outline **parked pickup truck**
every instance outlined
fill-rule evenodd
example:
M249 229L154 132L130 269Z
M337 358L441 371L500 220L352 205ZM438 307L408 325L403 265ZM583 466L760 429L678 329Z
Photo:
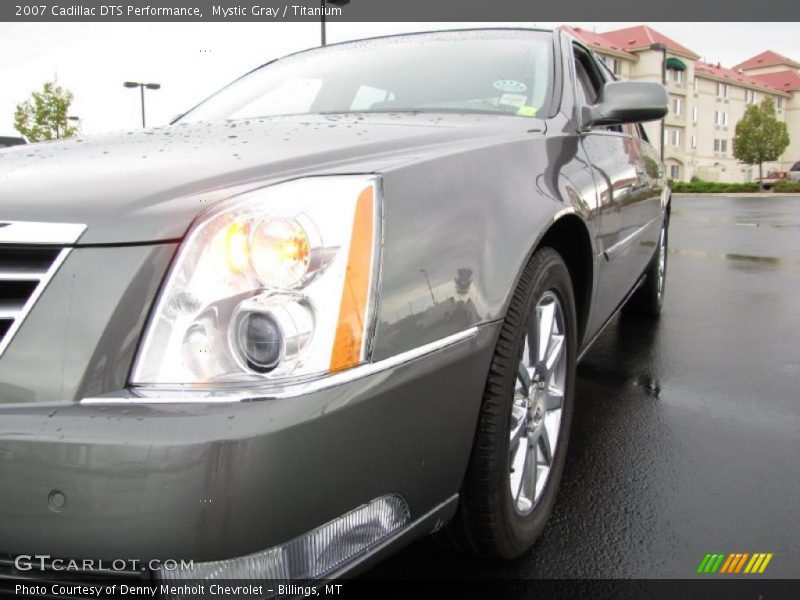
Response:
M760 182L764 189L770 189L777 183L788 180L788 173L784 171L770 171L766 177L760 178L756 178L756 181Z
M25 139L21 137L0 136L0 148L8 147L18 145L22 145L27 143Z

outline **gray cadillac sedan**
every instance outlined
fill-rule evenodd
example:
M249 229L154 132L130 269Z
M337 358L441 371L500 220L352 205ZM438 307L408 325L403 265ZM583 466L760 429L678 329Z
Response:
M192 109L168 127L10 148L0 155L0 578L34 579L74 558L89 572L115 570L120 560L163 581L257 578L316 579L355 573L404 543L433 531L460 549L490 557L512 558L526 551L545 527L563 472L574 399L576 362L619 309L658 316L664 296L670 199L660 164L639 123L664 117L668 95L659 83L617 82L591 51L563 32L498 29L404 35L347 43L294 54L259 67ZM160 568L171 561L189 568Z

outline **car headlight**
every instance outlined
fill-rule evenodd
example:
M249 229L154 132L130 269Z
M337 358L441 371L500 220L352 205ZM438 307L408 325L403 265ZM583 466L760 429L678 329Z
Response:
M201 215L188 233L165 282L141 346L132 377L133 386L208 385L313 377L354 367L365 361L371 322L380 223L377 179L365 176L330 176L306 178L266 187L237 196Z

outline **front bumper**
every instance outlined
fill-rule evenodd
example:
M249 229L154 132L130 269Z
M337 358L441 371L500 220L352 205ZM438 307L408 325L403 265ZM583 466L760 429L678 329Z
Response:
M317 390L302 396L226 404L38 405L0 407L0 553L107 559L188 559L200 562L241 556L282 544L386 493L399 493L407 502L413 522L429 514L458 491L470 452L483 388L498 325L479 326L475 336L419 358L328 389Z

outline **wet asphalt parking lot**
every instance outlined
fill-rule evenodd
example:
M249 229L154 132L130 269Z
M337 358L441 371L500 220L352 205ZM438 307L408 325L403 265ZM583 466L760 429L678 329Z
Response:
M763 577L800 578L800 197L674 197L665 312L656 324L622 314L611 323L579 365L575 414L564 475L553 516L535 547L522 558L505 564L455 556L426 538L372 569L370 577L467 578L690 578L707 552L770 552L775 554Z

